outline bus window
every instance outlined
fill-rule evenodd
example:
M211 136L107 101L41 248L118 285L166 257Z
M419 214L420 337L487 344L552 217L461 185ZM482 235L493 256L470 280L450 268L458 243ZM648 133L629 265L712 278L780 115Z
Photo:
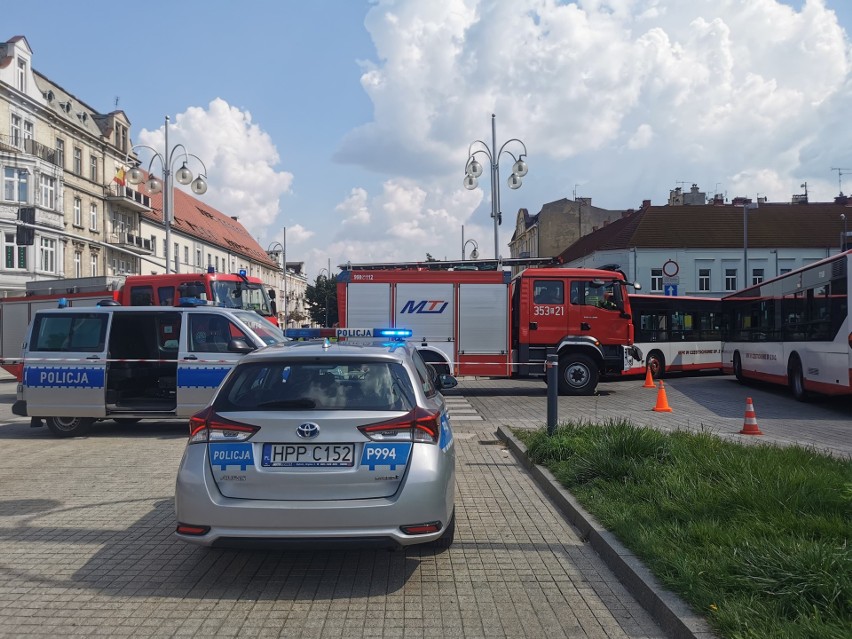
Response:
M165 286L161 287L158 287L157 292L158 294L159 304L163 306L173 306L175 299L175 290L173 286Z

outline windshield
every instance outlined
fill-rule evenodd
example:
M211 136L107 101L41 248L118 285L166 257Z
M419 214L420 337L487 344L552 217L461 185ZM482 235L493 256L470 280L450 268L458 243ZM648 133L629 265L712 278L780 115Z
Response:
M216 280L211 283L214 304L230 308L239 308L254 311L265 317L273 316L271 309L270 299L267 292L260 284L250 284L240 281L230 281Z
M266 345L271 345L291 340L285 336L282 330L254 312L244 311L238 311L233 314L247 325Z

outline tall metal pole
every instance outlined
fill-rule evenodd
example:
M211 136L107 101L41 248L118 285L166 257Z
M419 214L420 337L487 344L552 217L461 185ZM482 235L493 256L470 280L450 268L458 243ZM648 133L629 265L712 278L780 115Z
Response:
M169 163L169 145L168 138L170 117L166 114L165 119L165 151L162 157L163 161L163 213L165 228L165 263L166 261L165 274L171 273L171 200L172 196L171 173Z
M496 145L496 115L492 113L492 142L491 153L492 157L491 176L492 202L492 213L494 229L494 255L495 259L499 259L499 227L500 195L499 172L499 154Z
M284 327L288 327L288 279L287 272L286 249L286 225L283 229L283 237L282 252L283 274L284 282L283 280L284 300Z

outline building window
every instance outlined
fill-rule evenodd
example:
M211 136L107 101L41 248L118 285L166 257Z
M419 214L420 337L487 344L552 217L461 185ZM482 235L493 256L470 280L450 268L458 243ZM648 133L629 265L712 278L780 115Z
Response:
M662 268L651 268L651 283L650 292L662 292L663 288L663 272Z
M698 280L698 291L710 291L710 277L711 273L710 269L699 269Z
M90 257L90 273L92 277L96 277L98 274L98 258L97 254L92 253Z
M151 234L150 238L152 254L155 256L157 255L157 247L156 236Z
M212 258L211 253L208 252L207 257L207 267L212 266L213 262L212 263Z
M82 203L81 198L75 196L73 203L73 225L78 227L82 227Z
M22 246L20 247L16 246L16 233L4 233L4 243L5 265L6 269L26 269L26 247Z
M95 231L97 230L98 226L97 222L98 218L98 209L96 203L92 203L90 207L90 230Z
M780 275L783 275L787 273L791 272L792 269L790 268L781 268L779 272Z
M754 268L752 271L752 283L753 285L762 283L765 277L765 273L763 268Z
M219 256L216 256L215 261L215 270L217 273L220 272L219 260Z
M164 239L162 243L163 249L163 253L164 257L166 257L168 253L168 249L166 240ZM166 266L168 266L167 263Z
M21 92L26 92L27 64L27 60L18 57L17 62L17 89Z
M4 171L4 200L9 201L23 203L28 203L28 179L29 175L26 169L22 169L11 167L6 167Z
M98 158L94 155L90 155L90 179L95 182L99 181L98 180Z
M185 245L184 250L184 263L188 265L189 265L189 247Z
M725 270L725 291L737 291L737 268L730 268Z
M11 117L10 133L11 143L15 148L20 148L22 143L21 130L22 121L20 117L13 114Z
M40 237L39 252L39 263L41 271L49 273L55 273L56 267L56 240L51 238Z
M196 248L195 262L195 266L200 268L201 264L202 256L202 252L200 248Z
M177 273L179 272L179 245L176 241L173 246L173 256L174 272Z
M115 142L117 147L120 151L127 152L128 148L128 132L127 127L120 123L116 123L115 128Z
M34 136L34 127L33 123L28 121L24 121L24 133L23 137L25 150L28 149L32 152L32 144L27 145L27 141L31 141Z
M55 150L56 154L56 164L61 168L65 169L65 143L63 139L57 137L56 142Z
M74 147L73 152L73 173L77 175L82 175L82 149L78 147Z
M74 251L74 271L75 275L74 276L78 278L82 277L82 251Z
M56 182L55 178L44 174L39 174L40 190L40 204L44 207L53 210L55 209L56 197Z

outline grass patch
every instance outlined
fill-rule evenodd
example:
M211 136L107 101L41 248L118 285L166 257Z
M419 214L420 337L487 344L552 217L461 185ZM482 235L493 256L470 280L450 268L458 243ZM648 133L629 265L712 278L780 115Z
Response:
M661 582L693 606L726 638L779 637L847 638L852 636L852 556L849 546L852 523L852 462L828 457L799 447L746 446L724 441L708 433L665 433L624 422L608 422L602 425L569 423L560 426L551 438L544 430L514 432L526 445L531 460L548 468L579 502L647 564Z

